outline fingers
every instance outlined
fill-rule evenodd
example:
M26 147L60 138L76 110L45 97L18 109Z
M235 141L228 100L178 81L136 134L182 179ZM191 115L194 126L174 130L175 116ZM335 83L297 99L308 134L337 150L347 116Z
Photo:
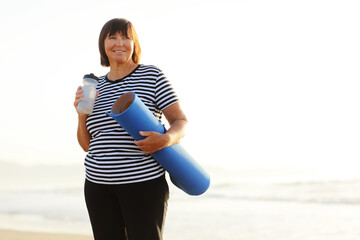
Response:
M147 141L147 139L142 139L144 140L140 140L136 141L135 139L134 143L138 146L140 147L145 145Z
M143 139L138 141L134 141L135 144L143 151L148 154L152 154L153 152L157 151L162 148L166 146L166 137L164 137L164 134L152 131L140 131L139 133L140 135L146 137Z
M152 140L151 136L157 134L156 132L150 131L139 131L139 134L142 136L147 137L143 139L138 141L134 141L136 145L140 146L144 146L142 145L147 144L148 141L152 141Z
M141 150L148 154L151 154L152 153L151 148L149 145L149 141L152 141L147 137L149 136L151 132L140 131L139 134L142 136L146 136L147 138L141 140L135 141L134 142Z
M134 141L134 142L142 151L148 154L151 154L152 153L149 148L147 144L146 145L147 140L146 139L142 139L144 140Z
M82 98L84 97L82 88L80 85L77 89L75 96L75 98L74 105L76 109L78 105Z
M81 97L84 97L83 92L85 91L83 91L81 86L80 85L77 89L75 97L75 99L77 99Z
M149 136L153 134L155 132L149 131L141 131L138 133L142 136Z

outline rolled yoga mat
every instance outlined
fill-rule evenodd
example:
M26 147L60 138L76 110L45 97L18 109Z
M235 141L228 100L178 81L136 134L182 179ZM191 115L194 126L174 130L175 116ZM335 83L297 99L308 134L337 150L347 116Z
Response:
M210 184L210 176L191 156L179 143L159 150L151 154L154 158L169 174L173 184L185 192L190 195L199 195L205 192L208 188ZM164 127L134 92L129 92L124 94L114 103L110 114L106 113L107 115L112 117L136 140L140 140L146 138L139 134L139 131L154 131L160 133L165 133L166 131Z

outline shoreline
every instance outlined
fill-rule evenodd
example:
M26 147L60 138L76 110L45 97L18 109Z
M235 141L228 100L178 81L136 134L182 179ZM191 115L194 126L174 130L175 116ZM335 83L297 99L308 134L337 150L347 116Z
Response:
M58 233L35 232L29 231L11 230L5 229L0 229L0 240L93 240L93 237L89 235L72 234Z

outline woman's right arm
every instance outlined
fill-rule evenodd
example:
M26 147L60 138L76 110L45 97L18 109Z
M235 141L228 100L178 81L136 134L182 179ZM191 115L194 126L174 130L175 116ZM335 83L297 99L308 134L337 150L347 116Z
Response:
M82 88L80 85L77 90L74 105L76 110L78 114L78 122L77 137L79 144L85 152L88 152L89 147L91 138L91 136L87 129L86 124L86 120L88 115L86 114L81 113L77 111L77 107L82 97L84 97Z

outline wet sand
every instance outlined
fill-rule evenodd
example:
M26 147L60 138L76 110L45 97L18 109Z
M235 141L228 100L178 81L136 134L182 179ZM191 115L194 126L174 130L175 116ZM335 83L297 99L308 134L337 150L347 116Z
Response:
M0 230L0 240L93 240L93 237L91 236L80 235L68 234L45 233L31 232L19 231L7 230Z

